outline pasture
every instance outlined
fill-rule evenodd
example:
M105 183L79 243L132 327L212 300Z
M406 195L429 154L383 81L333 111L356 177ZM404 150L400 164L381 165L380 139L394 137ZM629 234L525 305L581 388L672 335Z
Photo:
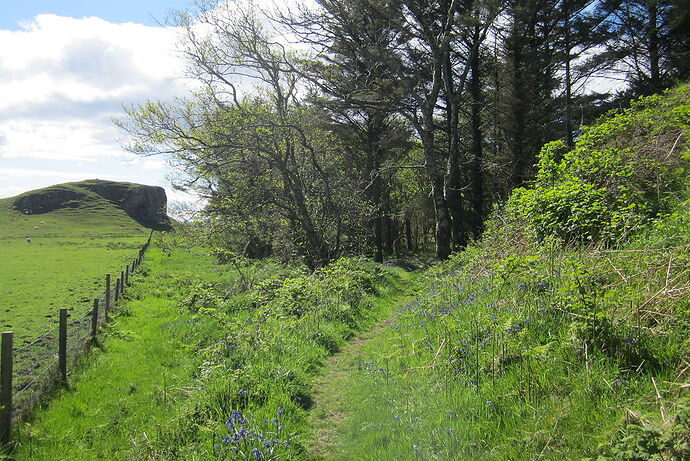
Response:
M57 323L58 308L67 307L71 315L85 313L90 309L93 298L103 291L103 276L110 271L115 278L125 264L131 260L148 236L149 230L139 225L117 207L104 205L60 210L45 214L25 215L10 208L12 198L0 200L0 292L0 329L15 331L16 348L34 340Z

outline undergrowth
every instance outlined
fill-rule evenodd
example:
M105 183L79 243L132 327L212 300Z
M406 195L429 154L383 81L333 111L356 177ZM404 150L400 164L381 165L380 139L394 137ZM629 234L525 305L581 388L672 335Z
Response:
M661 96L643 99L627 111L586 130L574 150L566 152L561 144L547 145L542 152L537 181L513 194L505 211L496 214L482 241L427 271L421 283L424 294L401 309L385 336L369 344L352 364L354 373L347 384L351 413L342 430L336 459L641 459L690 459L686 399L690 321L690 206L686 173L690 135L689 89L686 85Z
M307 412L312 404L311 382L325 360L357 332L369 326L382 314L381 302L394 286L399 271L356 258L342 259L314 273L272 260L250 261L233 254L233 263L217 264L218 252L189 245L188 235L162 233L135 277L135 281L115 314L116 321L99 341L103 348L90 355L72 376L70 389L61 391L47 408L36 412L31 423L22 427L18 439L17 459L177 459L293 459L306 457ZM169 381L159 384L160 370ZM90 428L82 438L81 427ZM104 391L103 399L93 396ZM147 376L146 369L156 374ZM120 351L130 351L121 357Z
M167 427L148 448L153 457L205 459L209 458L286 459L304 455L304 426L306 422L306 411L312 404L310 382L327 356L337 351L348 338L371 322L379 314L372 299L393 275L380 266L360 259L342 259L311 275L295 269L291 275L269 276L251 284L253 288L231 295L222 287L205 284L196 285L182 301L181 307L198 315L214 317L223 332L223 338L199 351L205 360L198 373L204 384L204 389L175 422Z

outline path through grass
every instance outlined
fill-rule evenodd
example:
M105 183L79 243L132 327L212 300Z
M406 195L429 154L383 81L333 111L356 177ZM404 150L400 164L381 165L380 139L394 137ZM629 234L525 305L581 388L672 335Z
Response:
M324 368L324 373L314 382L314 404L310 416L310 423L313 429L311 444L311 453L318 459L349 459L342 445L342 433L345 421L352 417L350 403L356 396L352 395L350 387L353 371L362 367L363 352L378 348L379 343L391 325L390 318L398 308L413 299L413 283L417 274L404 273L392 296L380 298L381 306L386 318L352 340L339 352L329 358Z

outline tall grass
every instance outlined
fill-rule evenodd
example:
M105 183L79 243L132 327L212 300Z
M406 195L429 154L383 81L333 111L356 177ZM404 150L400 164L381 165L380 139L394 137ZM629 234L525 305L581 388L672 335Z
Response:
M350 360L351 375L346 383L349 412L334 450L336 459L617 459L690 459L690 429L685 384L690 366L688 353L690 326L690 206L686 171L690 138L688 86L640 101L633 109L587 130L577 148L565 154L552 145L544 149L536 183L513 194L507 212L497 214L482 241L425 273L418 298L401 309L386 335L372 342Z
M88 358L71 378L71 388L60 392L46 409L36 412L34 420L20 429L17 459L232 459L297 459L307 457L307 413L312 403L311 379L318 373L326 357L338 350L350 336L372 324L384 312L378 297L391 293L400 272L360 260L342 260L313 274L271 261L218 265L208 249L176 247L164 235L158 249L151 250L111 327L100 342L104 348Z

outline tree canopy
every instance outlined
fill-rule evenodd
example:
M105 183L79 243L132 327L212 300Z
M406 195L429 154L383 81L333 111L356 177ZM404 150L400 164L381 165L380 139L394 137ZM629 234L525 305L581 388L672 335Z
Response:
M180 50L188 62L188 75L198 83L196 93L171 103L153 102L129 108L118 123L129 136L129 150L141 155L166 154L179 173L176 187L193 190L207 199L207 221L228 247L254 258L272 254L284 258L299 256L313 270L344 254L368 254L378 261L399 252L419 250L432 243L440 260L480 235L487 215L511 190L534 179L536 154L546 142L561 140L568 149L580 135L578 126L637 95L656 91L688 76L689 10L681 0L403 0L318 0L314 6L267 13L249 0L199 1L194 10L177 12L173 24L183 32ZM617 81L619 90L613 94L597 91L605 82Z

